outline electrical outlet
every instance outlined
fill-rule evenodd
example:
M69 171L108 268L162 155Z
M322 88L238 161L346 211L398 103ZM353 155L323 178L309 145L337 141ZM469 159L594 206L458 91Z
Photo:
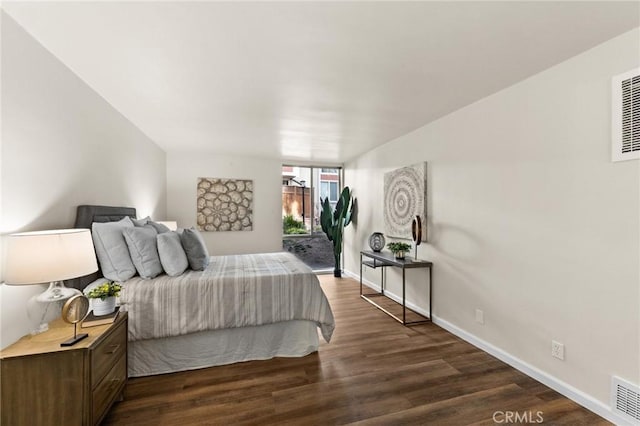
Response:
M475 314L475 318L477 323L484 325L484 314L482 310L478 309L476 309Z
M551 354L552 356L561 360L564 360L564 344L552 340Z

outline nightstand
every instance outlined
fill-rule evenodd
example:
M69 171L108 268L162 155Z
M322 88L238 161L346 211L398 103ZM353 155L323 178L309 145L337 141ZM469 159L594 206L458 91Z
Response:
M127 378L127 312L121 312L113 324L79 329L90 336L71 347L60 347L60 343L73 336L73 327L59 319L49 323L49 331L33 336L26 336L0 352L0 389L1 399L0 424L5 425L96 425L102 420L115 400L122 396Z

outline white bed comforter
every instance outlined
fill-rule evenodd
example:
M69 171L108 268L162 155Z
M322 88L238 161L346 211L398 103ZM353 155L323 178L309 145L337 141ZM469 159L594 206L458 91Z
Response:
M310 320L316 322L327 342L331 339L335 325L331 308L317 278L307 266L290 253L269 253L245 255L213 256L207 269L203 271L188 271L178 277L160 276L151 280L145 280L138 277L126 281L119 301L129 313L129 341L175 336L208 330L260 325L292 320Z

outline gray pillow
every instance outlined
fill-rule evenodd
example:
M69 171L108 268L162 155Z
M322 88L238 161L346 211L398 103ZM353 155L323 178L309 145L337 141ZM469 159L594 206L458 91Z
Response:
M133 277L136 273L135 267L131 259L127 245L122 232L125 228L133 228L134 225L129 217L126 217L117 222L95 223L92 224L92 237L103 276L108 279L114 281L121 282Z
M150 217L148 216L142 219L132 219L133 222L136 227L142 227L146 225L149 225L153 227L159 234L162 233L169 232L170 230L166 225L156 222L152 221Z
M166 273L170 276L177 276L182 274L187 269L189 265L187 257L181 243L179 234L175 232L165 232L157 235L157 246L161 264Z
M194 270L205 270L209 263L209 254L207 248L203 239L199 232L193 228L189 229L184 229L180 235L180 239L188 260L190 268Z
M145 226L150 220L150 217L148 216L142 219L132 219L134 226L139 227Z
M163 272L157 248L157 243L156 239L157 233L153 227L147 225L142 227L131 227L123 229L123 234L130 252L131 258L139 275L144 279L149 279L154 277Z
M163 233L170 232L170 230L166 225L156 222L149 220L147 224L152 226L157 232L159 234Z

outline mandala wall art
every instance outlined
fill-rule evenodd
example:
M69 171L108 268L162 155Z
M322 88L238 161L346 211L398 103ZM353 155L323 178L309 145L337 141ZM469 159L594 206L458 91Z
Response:
M420 215L423 225L422 241L426 241L426 233L427 196L426 192L427 184L427 163L424 162L385 173L384 178L384 222L386 235L391 237L412 239L412 222L416 215Z
M249 180L226 179L220 178L198 178L197 191L197 228L202 231L252 231L253 181Z

